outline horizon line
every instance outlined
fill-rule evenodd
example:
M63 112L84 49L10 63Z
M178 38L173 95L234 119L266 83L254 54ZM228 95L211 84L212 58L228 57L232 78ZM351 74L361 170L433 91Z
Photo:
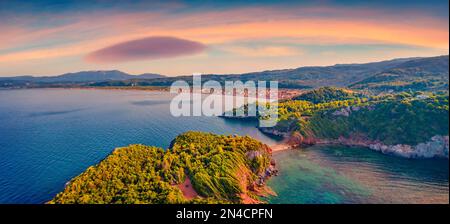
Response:
M277 71L288 70L292 70L301 68L314 67L329 67L341 65L357 65L383 62L396 60L400 60L411 59L409 60L428 58L445 57L445 56L449 57L450 54L441 54L443 55L427 56L414 56L408 57L390 58L382 60L372 61L366 62L344 63L337 63L325 65L308 65L290 68L276 68L272 69L255 71L251 72L235 73L199 73L205 75L239 75L255 73L264 72ZM189 75L184 74L176 75L171 76L158 73L149 72L139 73L137 74L129 73L119 69L107 69L103 70L101 69L97 70L83 70L68 72L52 75L44 75L40 76L32 75L18 75L0 76L0 78L9 78L26 77L41 78L62 76L62 75L78 73L83 72L97 72L116 71L124 73L128 75L137 76L145 74L151 74L163 76L166 78L193 76L191 75L199 72L193 72Z

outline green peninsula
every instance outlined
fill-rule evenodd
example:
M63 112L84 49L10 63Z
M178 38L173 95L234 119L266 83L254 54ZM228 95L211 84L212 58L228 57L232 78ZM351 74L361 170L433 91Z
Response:
M268 146L248 137L216 135L208 133L196 132L187 132L173 139L170 147L166 150L157 147L141 145L132 145L114 150L111 154L97 165L90 167L84 172L70 181L62 192L48 203L53 204L128 204L151 203L261 203L259 196L270 193L270 189L264 186L265 179L275 172L271 158L271 150Z

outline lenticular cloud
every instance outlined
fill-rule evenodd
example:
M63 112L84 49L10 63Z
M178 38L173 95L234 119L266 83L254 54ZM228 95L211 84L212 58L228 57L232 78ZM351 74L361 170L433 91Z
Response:
M119 43L90 53L85 58L88 62L103 63L123 62L148 59L146 60L168 58L199 53L205 50L206 46L201 43L193 41L172 37L150 37L146 38L140 39Z

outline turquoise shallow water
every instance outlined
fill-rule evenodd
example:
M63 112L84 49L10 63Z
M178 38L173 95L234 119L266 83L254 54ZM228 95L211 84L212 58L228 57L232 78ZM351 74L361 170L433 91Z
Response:
M303 149L299 149L276 153L275 157L280 174L267 181L269 185L279 196L267 198L270 203L304 203L311 204L334 203L449 203L449 197L449 164L448 160L410 160L381 154L365 148L353 148L338 146L316 146Z
M169 112L169 104L172 96L167 93L136 91L55 89L32 89L30 90L0 90L0 203L42 203L47 201L64 188L65 183L88 167L97 163L117 147L139 143L167 148L174 137L188 130L206 131L221 134L229 134L250 135L270 145L277 142L264 135L255 128L256 123L226 120L215 117L172 117ZM268 184L278 193L278 197L269 198L271 203L359 203L448 202L448 161L432 160L422 161L408 160L382 155L366 149L356 149L337 147L313 147L308 149L280 152L275 155L280 171L280 175L271 179Z

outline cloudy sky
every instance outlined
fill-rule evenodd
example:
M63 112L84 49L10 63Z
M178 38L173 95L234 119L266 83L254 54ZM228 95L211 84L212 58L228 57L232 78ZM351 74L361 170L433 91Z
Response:
M449 51L449 21L448 0L408 1L358 1L354 0L340 1L238 1L114 1L41 1L37 2L0 0L0 76L31 75L53 75L84 70L109 70L116 69L133 74L146 73L158 73L171 76L190 74L194 72L209 73L235 73L316 65L330 65L338 63L358 63L404 57L447 55Z

